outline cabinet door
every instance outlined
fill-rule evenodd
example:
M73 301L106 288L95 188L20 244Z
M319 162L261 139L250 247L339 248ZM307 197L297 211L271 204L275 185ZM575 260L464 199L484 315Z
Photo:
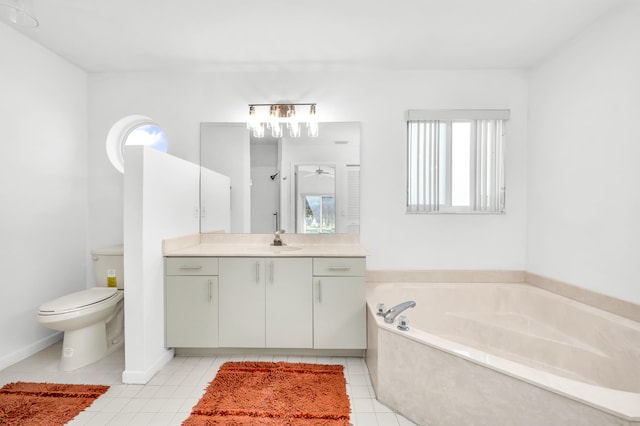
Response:
M166 347L218 347L218 314L217 310L218 298L218 276L166 276L165 303L165 313Z
M221 347L265 347L265 274L264 259L258 258L219 258L219 343Z
M266 292L266 346L273 348L311 348L313 343L312 284L312 258L267 258L265 262Z
M314 297L314 349L366 349L366 320L365 277L314 277L313 289Z

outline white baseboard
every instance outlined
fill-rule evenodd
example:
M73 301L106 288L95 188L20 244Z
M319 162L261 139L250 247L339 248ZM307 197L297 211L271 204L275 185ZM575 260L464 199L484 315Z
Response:
M11 353L4 356L0 357L0 371L16 363L25 359L34 354L59 341L63 338L63 332L57 332Z
M174 349L168 349L160 356L152 366L145 370L125 370L122 374L122 382L126 384L147 384L155 374L174 357Z

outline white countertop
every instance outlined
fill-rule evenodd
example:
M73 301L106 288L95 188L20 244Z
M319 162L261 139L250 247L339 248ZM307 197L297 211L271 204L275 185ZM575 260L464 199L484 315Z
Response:
M187 236L165 240L163 246L163 255L171 257L204 257L208 256L215 257L365 257L369 253L360 245L358 235L346 235L340 234L322 235L285 234L281 236L285 246L272 246L273 234L195 234Z

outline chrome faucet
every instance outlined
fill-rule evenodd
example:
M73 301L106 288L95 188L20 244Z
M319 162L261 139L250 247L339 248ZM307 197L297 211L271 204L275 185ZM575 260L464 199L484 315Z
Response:
M275 232L274 235L274 240L272 244L274 246L283 246L284 244L281 238L281 235L286 231L282 229L280 230Z
M412 308L416 306L416 302L412 301L408 301L397 305L391 308L385 312L383 316L386 323L392 324L397 316L398 315L405 310L409 308Z

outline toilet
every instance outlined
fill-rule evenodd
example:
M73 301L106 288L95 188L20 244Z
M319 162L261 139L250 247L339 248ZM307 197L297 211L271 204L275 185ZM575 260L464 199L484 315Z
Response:
M60 367L62 371L71 371L95 362L122 346L124 342L124 312L123 245L91 250L96 287L69 294L45 303L40 306L37 316L38 322L48 328L64 332L63 344ZM108 270L115 270L117 287L107 287Z

